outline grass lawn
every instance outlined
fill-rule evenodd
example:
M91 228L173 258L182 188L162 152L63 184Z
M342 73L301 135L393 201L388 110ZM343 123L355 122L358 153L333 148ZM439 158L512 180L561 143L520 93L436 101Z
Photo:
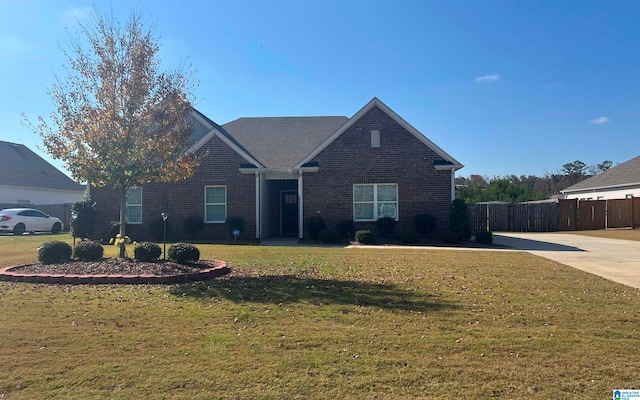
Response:
M418 399L608 399L614 390L640 387L640 292L527 253L412 249L363 249L198 245L203 257L227 260L234 272L226 278L208 282L169 286L137 285L67 286L0 282L0 397L11 399L81 399L100 398L123 399ZM37 246L42 242L59 236L0 237L0 266L35 262Z

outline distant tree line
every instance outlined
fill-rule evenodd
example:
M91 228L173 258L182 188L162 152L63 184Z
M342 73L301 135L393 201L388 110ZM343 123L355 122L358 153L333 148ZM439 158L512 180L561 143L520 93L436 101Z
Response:
M562 189L563 190L583 180L607 170L613 166L613 162L609 160L590 166L579 160L563 164L561 171L554 173L547 173L543 176L525 175L518 176L514 175L496 176L489 178L478 175L463 176L455 178L456 190L456 198L461 199L468 203L496 201L515 203L548 199L558 195Z

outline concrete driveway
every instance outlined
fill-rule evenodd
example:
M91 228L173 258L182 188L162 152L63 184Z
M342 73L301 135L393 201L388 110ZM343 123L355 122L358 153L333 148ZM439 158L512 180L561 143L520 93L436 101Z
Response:
M574 234L552 233L504 233L494 233L494 243L529 252L605 278L623 284L640 289L640 242L623 240L598 238Z

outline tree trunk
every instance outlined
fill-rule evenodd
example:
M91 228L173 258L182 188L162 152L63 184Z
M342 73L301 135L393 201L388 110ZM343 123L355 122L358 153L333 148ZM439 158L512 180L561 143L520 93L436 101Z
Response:
M127 190L124 186L123 188L122 186L120 196L120 224L119 228L120 238L124 239L126 236L126 212ZM125 245L121 245L119 247L119 251L118 258L125 258Z

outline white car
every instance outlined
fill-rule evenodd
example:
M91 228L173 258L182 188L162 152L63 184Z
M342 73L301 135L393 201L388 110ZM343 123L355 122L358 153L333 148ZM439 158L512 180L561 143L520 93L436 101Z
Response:
M44 232L59 233L63 228L63 224L61 220L55 217L52 217L36 209L24 208L14 208L12 209L5 209L0 211L0 232L11 232L15 235L21 235L27 232L31 233L40 232Z

